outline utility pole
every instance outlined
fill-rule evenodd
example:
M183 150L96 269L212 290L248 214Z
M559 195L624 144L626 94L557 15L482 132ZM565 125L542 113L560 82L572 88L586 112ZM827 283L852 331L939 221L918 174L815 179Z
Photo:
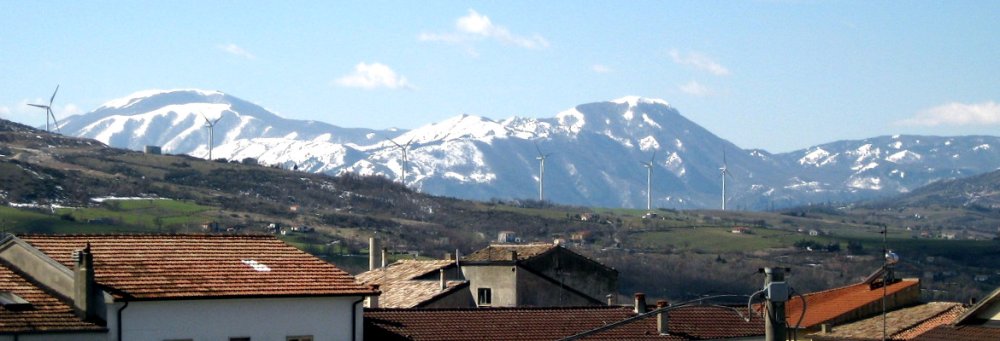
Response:
M765 282L764 288L767 294L765 326L765 341L783 341L787 340L787 327L785 305L789 292L787 284L784 279L784 268L764 268Z

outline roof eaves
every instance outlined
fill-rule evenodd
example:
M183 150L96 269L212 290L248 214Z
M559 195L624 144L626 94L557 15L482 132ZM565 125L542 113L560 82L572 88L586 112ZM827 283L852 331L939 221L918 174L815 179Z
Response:
M974 322L975 318L974 317L983 310L997 303L1000 303L1000 287L998 287L985 298L967 310L955 320L954 325L962 325Z

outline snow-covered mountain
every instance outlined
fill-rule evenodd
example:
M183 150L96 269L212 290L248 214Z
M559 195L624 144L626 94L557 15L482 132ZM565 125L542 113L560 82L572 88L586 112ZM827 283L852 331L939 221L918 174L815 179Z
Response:
M321 122L284 119L256 105L221 92L197 90L145 91L112 101L87 114L71 117L59 123L62 131L72 135L94 138L115 147L141 149L146 145L162 145L164 152L206 157L208 152L208 132L204 120L221 118L215 126L213 157L241 160L247 158L311 172L378 174L401 180L404 166L400 145L408 145L405 180L409 186L428 193L480 200L538 198L539 153L545 154L545 199L559 203L614 207L645 207L647 170L639 163L654 157L653 194L655 207L716 208L722 204L721 171L724 155L730 175L727 186L728 207L754 209L817 202L851 200L904 192L940 179L960 177L994 170L1000 158L1000 137L947 137L905 136L880 137L859 141L841 141L783 154L771 154L758 149L744 150L691 122L663 100L634 97L580 105L547 118L511 117L500 121L464 114L408 131L342 128Z

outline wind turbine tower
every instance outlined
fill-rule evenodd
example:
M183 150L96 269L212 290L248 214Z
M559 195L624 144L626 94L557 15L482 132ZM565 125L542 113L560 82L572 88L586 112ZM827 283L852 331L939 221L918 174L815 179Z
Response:
M56 126L57 132L61 132L58 126L57 121L55 117L51 107L53 103L54 99L59 88L58 84L55 90L50 98L48 105L34 104L27 104L30 106L41 108L46 110L46 132L50 131L49 119L52 119L52 125Z
M407 152L412 143L414 139L409 140L408 142L402 145L398 143L391 139L385 138L390 142L396 146L401 150L402 154L402 162L401 183L406 187L406 171L408 167L408 156Z
M656 153L654 151L649 162L640 162L647 170L647 211L651 211L651 178L653 169L654 161Z
M726 177L732 178L731 174L728 170L728 166L727 164L725 150L723 150L723 166L720 168L722 180L722 210L725 211L727 202L726 189Z
M214 126L221 120L222 116L221 116L213 121L210 120L202 114L202 116L206 123L205 127L209 128L209 145L208 160L212 160L212 151L214 147Z
M544 171L545 159L551 155L550 153L543 154L537 144L535 142L536 151L538 152L538 156L536 158L539 162L540 166L539 167L539 201L544 201Z

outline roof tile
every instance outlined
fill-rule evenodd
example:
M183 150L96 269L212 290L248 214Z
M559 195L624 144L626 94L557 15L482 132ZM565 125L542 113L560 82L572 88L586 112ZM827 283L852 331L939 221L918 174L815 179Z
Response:
M269 235L214 235L193 234L189 235L28 235L19 237L69 268L73 267L72 253L90 244L93 255L96 281L119 296L127 296L133 299L155 299L251 296L301 296L364 295L371 294L375 291L357 283L351 275L324 261L299 250Z

